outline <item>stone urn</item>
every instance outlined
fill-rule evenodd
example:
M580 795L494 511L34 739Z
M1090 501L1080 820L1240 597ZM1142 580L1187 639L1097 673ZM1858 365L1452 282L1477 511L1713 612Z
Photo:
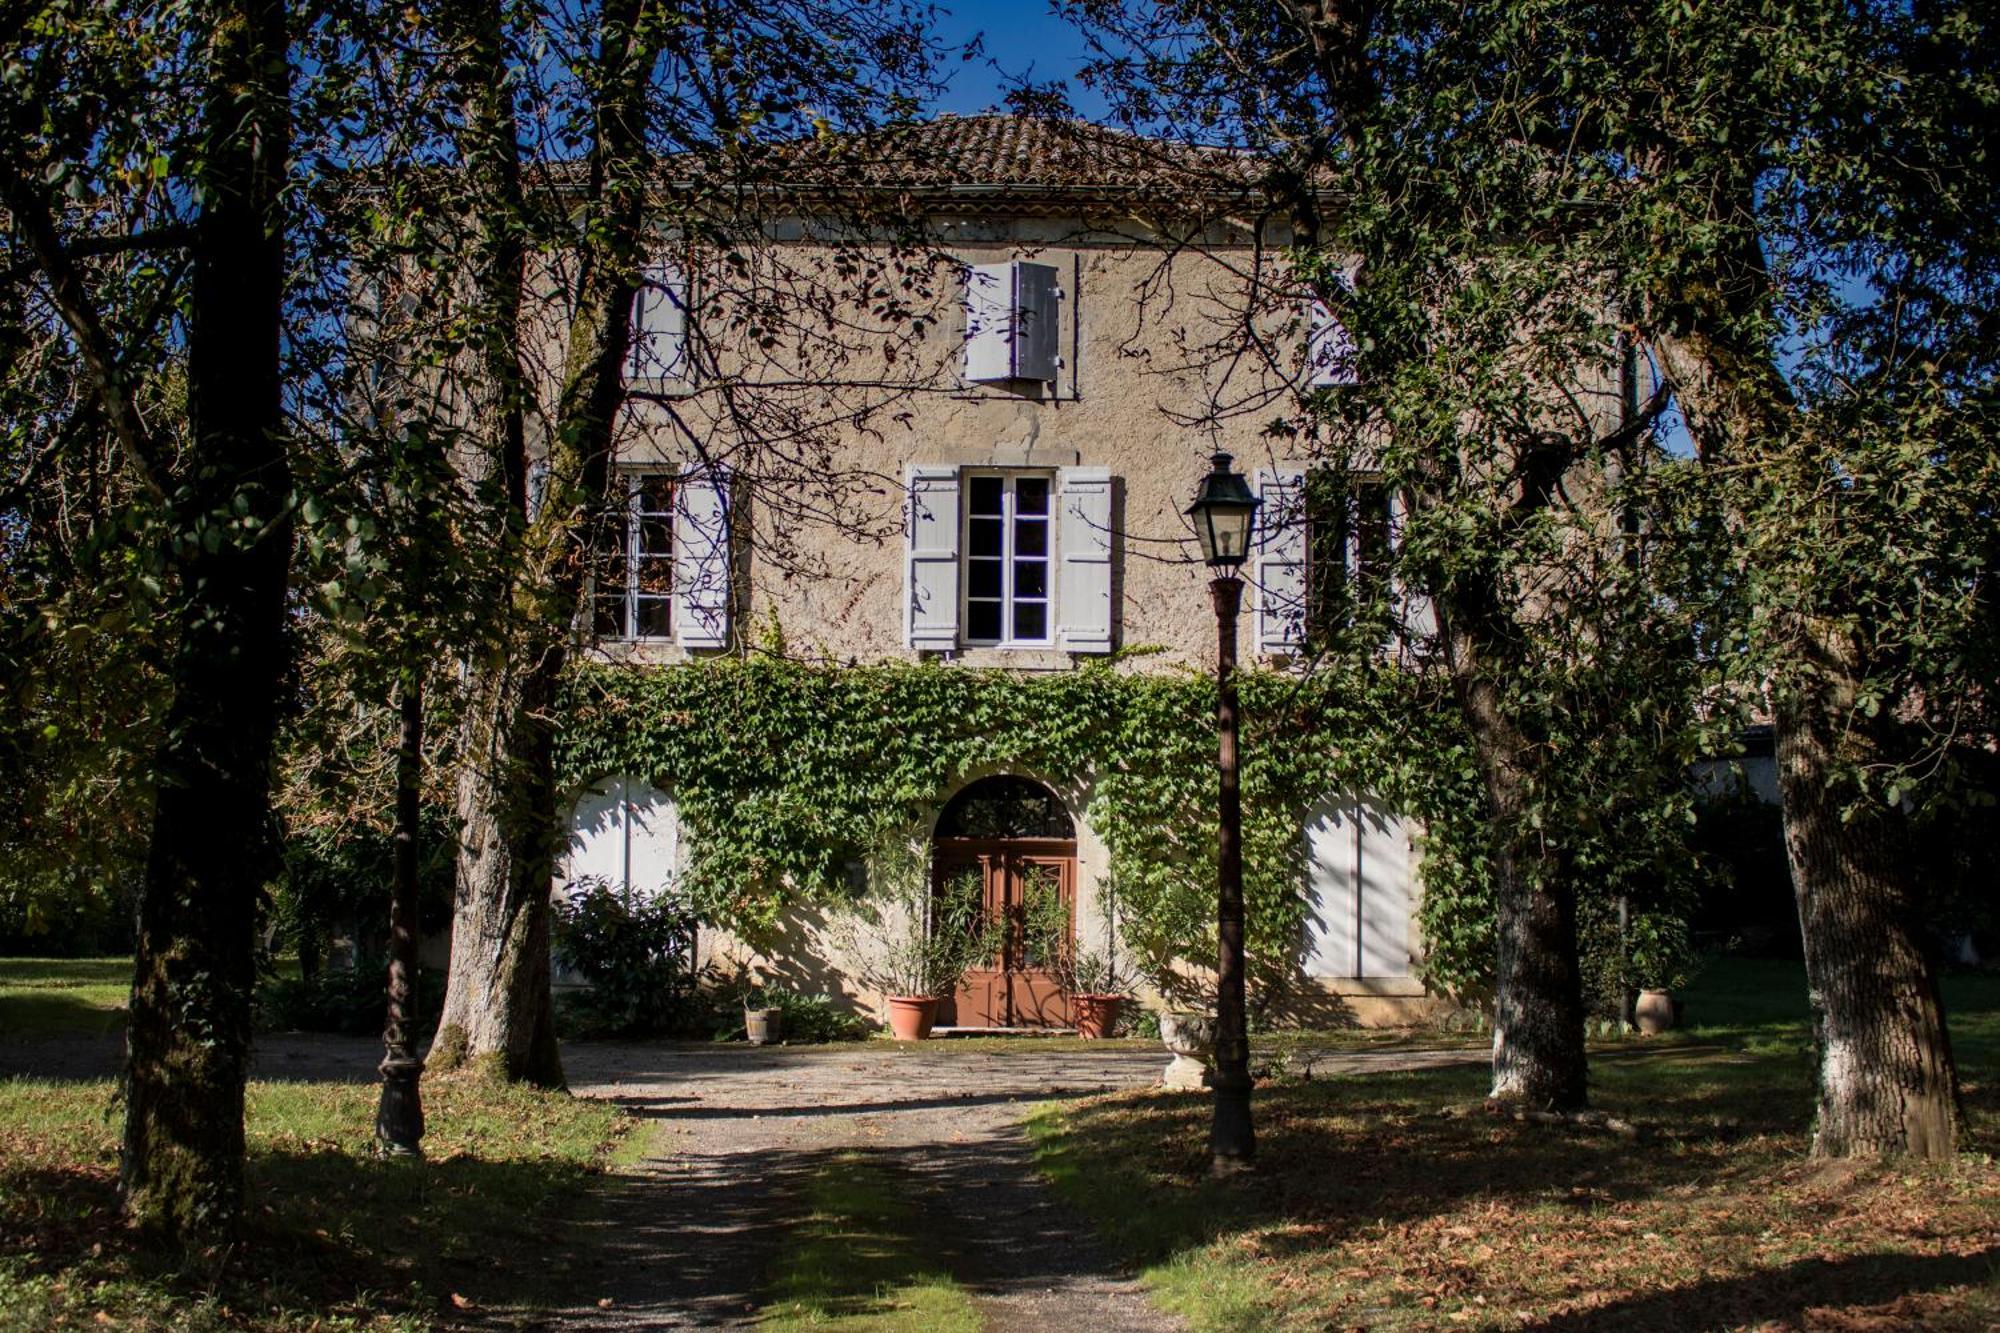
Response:
M1162 1076L1162 1087L1173 1090L1201 1090L1210 1086L1209 1061L1214 1046L1215 1026L1213 1018L1204 1014L1182 1011L1171 1011L1161 1015L1160 1026L1163 1042L1173 1057Z

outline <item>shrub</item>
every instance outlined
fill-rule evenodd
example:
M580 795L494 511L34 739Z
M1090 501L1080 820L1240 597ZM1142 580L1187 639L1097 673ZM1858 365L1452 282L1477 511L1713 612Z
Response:
M601 880L590 876L572 883L554 904L554 951L560 959L590 982L588 990L565 998L567 1008L584 1035L690 1035L703 1029L704 1006L698 991L694 952L697 918L671 884L656 895L618 893Z
M267 1030L369 1035L381 1033L386 1022L388 961L383 957L363 955L352 968L326 968L310 978L268 977L259 989L258 1023ZM417 1011L420 1031L424 1017L434 1017L441 1009L444 990L443 972L419 968L416 977Z

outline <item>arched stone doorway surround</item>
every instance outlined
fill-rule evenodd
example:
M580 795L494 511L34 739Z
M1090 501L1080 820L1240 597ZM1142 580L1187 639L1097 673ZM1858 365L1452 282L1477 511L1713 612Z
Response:
M965 875L976 879L989 913L1008 921L1007 939L1000 953L972 972L941 1013L941 1022L961 1028L1068 1027L1067 997L1029 949L1021 933L1027 892L1038 882L1054 888L1070 905L1072 942L1101 948L1103 927L1096 905L1104 857L1100 843L1077 814L1083 803L1078 789L1065 791L1029 773L1000 769L970 775L945 795L931 829L933 885Z

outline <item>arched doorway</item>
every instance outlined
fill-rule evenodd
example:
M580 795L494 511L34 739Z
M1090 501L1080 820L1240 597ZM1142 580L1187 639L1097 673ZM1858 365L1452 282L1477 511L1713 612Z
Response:
M960 1027L1029 1027L1070 1025L1066 997L1034 952L1024 931L1027 900L1035 885L1047 885L1060 895L1073 929L1077 847L1074 824L1059 798L1041 784L1017 776L997 776L973 782L952 798L939 818L934 839L934 884L940 886L967 874L978 878L988 915L1008 923L1003 948L987 964L969 972L941 1020Z

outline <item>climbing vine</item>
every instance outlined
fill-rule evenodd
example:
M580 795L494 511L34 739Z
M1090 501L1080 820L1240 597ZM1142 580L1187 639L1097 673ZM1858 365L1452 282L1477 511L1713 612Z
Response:
M1153 965L1212 957L1216 833L1212 678L1185 669L1139 673L1119 659L1034 675L933 664L819 665L763 655L664 668L581 667L570 680L557 761L572 790L616 772L643 776L673 793L686 834L683 885L707 920L748 931L772 926L789 906L838 901L855 893L852 867L888 841L921 829L947 790L966 777L997 770L1017 771L1084 794L1082 815L1106 846L1130 948ZM1428 696L1438 685L1415 674L1385 668L1365 673L1243 674L1245 887L1252 963L1266 985L1293 972L1305 905L1303 816L1336 790L1368 792L1421 824L1427 978L1454 992L1476 986L1490 970L1491 931L1475 774L1452 711Z

